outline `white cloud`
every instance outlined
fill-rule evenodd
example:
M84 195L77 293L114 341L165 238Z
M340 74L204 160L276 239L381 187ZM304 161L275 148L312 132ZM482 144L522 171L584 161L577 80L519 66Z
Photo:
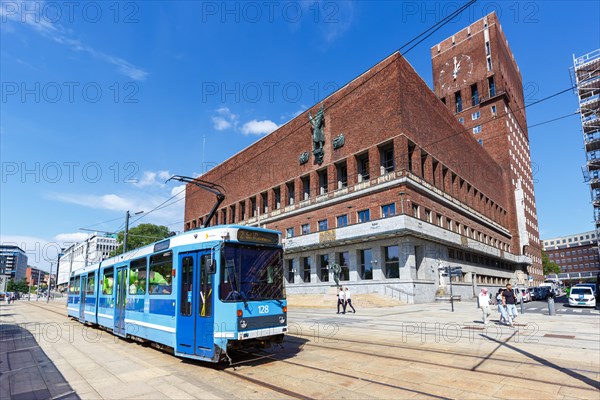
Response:
M216 130L221 131L231 128L236 128L238 124L238 115L231 112L229 108L225 107L222 107L216 110L218 115L212 117L213 126Z
M56 235L54 239L56 242L69 243L78 243L83 241L87 239L89 235L89 234L82 232L75 232L71 233L63 233Z
M277 129L278 125L274 122L270 120L265 120L259 121L255 120L251 120L243 125L241 129L242 133L246 135L261 135L270 133Z
M0 242L3 245L14 245L19 247L24 251L28 258L27 264L46 270L49 270L50 262L56 262L58 254L60 253L61 248L65 247L64 243L56 241L52 241L42 238L32 236L12 235L2 235Z
M154 186L163 187L167 179L171 177L170 171L162 170L157 172L151 171L144 171L141 178L134 182L134 186L141 188L150 186Z
M125 198L115 194L95 195L67 194L55 194L51 196L54 200L57 200L66 203L73 204L98 209L103 209L115 211L123 211L138 209L136 202L130 199Z
M159 224L167 224L182 223L184 211L184 203L185 191L170 199L186 186L182 185L174 187L164 185L160 188L155 188L137 191L126 196L118 194L85 195L76 193L68 194L49 194L49 198L63 203L72 204L96 210L108 210L123 213L127 211L133 212L144 211L145 213L132 218L132 223L139 218L143 218L140 223L145 222Z
M0 7L0 17L3 21L2 25L4 30L8 32L14 31L13 27L7 28L9 25L4 21L11 21L14 23L21 23L31 28L43 36L69 48L73 51L87 53L93 57L107 63L114 65L120 73L134 80L145 80L148 74L146 71L123 59L97 50L79 40L72 37L72 33L57 23L51 22L47 16L42 12L45 8L44 2L38 1L33 2L24 2L14 7Z

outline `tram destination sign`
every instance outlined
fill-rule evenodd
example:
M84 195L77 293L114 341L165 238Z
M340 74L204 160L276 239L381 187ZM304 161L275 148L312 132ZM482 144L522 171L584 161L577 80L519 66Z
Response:
M237 240L241 242L249 242L267 244L279 244L279 235L275 233L269 232L265 232L243 229L239 229L237 235Z

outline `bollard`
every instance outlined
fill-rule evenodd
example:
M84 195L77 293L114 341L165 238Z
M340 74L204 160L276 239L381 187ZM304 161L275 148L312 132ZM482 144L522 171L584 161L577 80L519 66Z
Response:
M524 314L523 299L523 294L521 295L520 304L520 310L522 316Z
M551 296L549 296L548 299L548 307L549 315L555 315L555 307L554 298Z

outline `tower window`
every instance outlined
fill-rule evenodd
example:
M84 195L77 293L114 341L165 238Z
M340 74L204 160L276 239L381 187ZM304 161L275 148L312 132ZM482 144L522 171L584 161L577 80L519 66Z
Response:
M457 113L462 112L462 99L460 91L458 92L456 92L455 95L456 111Z
M475 105L479 104L479 98L477 84L473 84L472 86L471 84L471 94L472 106L477 106Z
M495 86L494 77L492 76L488 78L488 85L490 97L492 97L496 95ZM488 69L491 69L491 63L489 67ZM489 59L487 60L491 62Z

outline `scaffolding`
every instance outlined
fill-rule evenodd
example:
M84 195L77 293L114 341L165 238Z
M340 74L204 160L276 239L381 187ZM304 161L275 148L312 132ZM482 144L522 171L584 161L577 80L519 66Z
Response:
M573 66L571 70L571 74L579 101L579 112L581 120L586 156L586 163L582 168L585 180L590 186L594 217L594 223L597 236L600 236L600 48L580 57L573 56Z

